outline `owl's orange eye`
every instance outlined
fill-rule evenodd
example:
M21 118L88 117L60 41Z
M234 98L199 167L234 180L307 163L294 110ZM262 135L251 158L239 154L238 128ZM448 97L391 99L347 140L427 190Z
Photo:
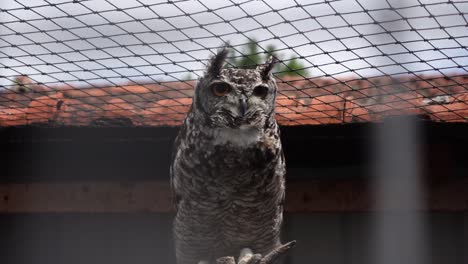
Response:
M221 82L219 83L215 83L211 85L211 89L214 95L218 96L219 97L223 96L229 93L231 90L232 89L230 85L226 83Z
M268 92L268 87L267 87L263 85L258 85L260 86L256 86L253 91L253 95L261 98L265 98L267 96Z

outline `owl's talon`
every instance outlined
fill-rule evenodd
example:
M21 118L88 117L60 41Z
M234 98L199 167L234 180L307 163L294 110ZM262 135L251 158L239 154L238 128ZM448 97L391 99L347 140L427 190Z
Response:
M296 242L297 241L293 240L274 249L260 260L259 264L265 264L276 263L276 260L280 259L283 256L292 248L295 247Z
M239 257L238 260L237 264L257 264L262 259L262 255L260 254L254 254L251 249L247 248L243 248L245 249L242 249Z
M254 254L250 260L251 261L247 264L256 264L260 263L261 259L262 259L262 255L260 254Z
M270 264L277 263L277 260L286 254L291 248L295 247L296 241L291 241L287 243L282 245L281 245L270 252L264 256L260 254L253 254L252 250L248 248L242 249L239 256L237 264ZM216 259L216 264L236 264L234 257L230 256L226 256L228 257L223 257ZM197 264L204 264L207 262L201 261Z
M238 260L237 264L269 264L276 263L276 261L286 254L289 250L295 246L296 241L291 241L274 249L263 257L261 254L253 254L252 250L248 248L242 249Z
M250 259L251 261L253 254L252 250L248 248L245 248L241 250L240 255L238 259L238 264L249 264L251 263Z
M216 264L236 264L234 258L234 257L229 256L227 257L223 257L216 259Z

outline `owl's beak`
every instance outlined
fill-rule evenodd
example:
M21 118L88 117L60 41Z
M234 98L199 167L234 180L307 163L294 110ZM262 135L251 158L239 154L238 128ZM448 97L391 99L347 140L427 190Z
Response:
M247 100L246 98L241 98L239 99L240 103L240 112L241 116L244 116L246 112L248 107Z

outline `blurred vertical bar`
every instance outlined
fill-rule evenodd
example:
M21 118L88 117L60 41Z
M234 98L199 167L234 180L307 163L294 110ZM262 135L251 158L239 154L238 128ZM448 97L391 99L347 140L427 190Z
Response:
M373 232L373 258L371 263L382 264L421 264L426 263L426 257L425 218L423 213L424 205L424 197L421 180L420 147L421 137L416 117L398 117L385 120L382 124L376 125L373 148L374 158L373 173L375 177L374 195L375 209ZM400 23L393 24L393 28L388 23L384 26L389 32L405 26L401 23L408 23L401 20ZM398 82L394 82L392 91L398 91ZM396 39L403 43L403 39ZM398 0L392 3L398 4ZM392 8L387 12L393 12ZM384 2L390 5L389 1Z
M423 213L424 203L420 174L419 151L419 136L417 123L414 118L406 117L387 121L377 127L376 132L376 142L374 171L375 175L375 184L374 188L376 209L374 227L374 263L381 264L421 264L425 263L425 221Z

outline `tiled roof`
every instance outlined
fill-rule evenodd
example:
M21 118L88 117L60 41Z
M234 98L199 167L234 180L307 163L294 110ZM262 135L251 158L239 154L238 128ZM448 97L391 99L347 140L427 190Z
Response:
M277 99L276 117L281 125L296 125L305 124L309 125L380 121L387 116L402 115L417 115L439 122L466 122L468 118L468 75L439 76L418 76L394 78L386 77L372 77L364 79L340 80L333 78L315 78L301 79L285 78L278 80L279 92ZM13 126L35 124L77 126L108 126L123 125L146 126L176 126L180 124L189 108L193 91L194 81L178 82L166 82L157 84L129 85L106 87L74 88L66 85L58 86L35 85L22 76L16 86L5 87L0 93L0 126Z

